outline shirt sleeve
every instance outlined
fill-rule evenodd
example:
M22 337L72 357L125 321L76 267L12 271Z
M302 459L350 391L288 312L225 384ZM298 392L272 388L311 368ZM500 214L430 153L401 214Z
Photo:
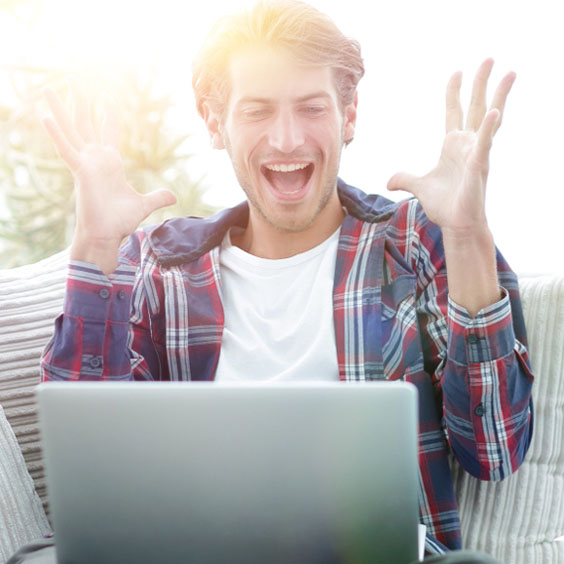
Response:
M135 279L136 267L122 263L111 275L107 276L95 265L79 261L71 261L68 268L67 283L63 312L55 321L55 331L43 354L41 362L41 375L43 381L56 380L124 380L131 379L131 365L127 345L128 339L131 296Z
M417 265L419 292L418 305L426 368L431 375L442 409L445 433L454 455L469 474L484 480L501 480L516 470L523 461L532 437L533 412L531 394L533 378L528 357L526 333L517 279L501 254L497 252L498 275L502 296L498 302L485 308L472 318L466 310L451 300L448 294L445 263L440 228L428 221L421 210L417 215L420 222L416 229Z
M531 391L533 376L530 369L526 347L515 335L511 302L508 291L502 288L504 296L500 301L484 309L473 319L467 311L448 299L448 347L442 382L444 405L444 418L451 446L466 470L476 477L487 480L501 480L518 468L522 462L529 446L532 434L532 408Z

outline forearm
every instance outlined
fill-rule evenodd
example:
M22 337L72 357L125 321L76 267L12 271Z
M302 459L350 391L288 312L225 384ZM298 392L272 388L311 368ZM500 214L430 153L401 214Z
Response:
M532 377L526 348L527 342L517 279L500 253L480 247L476 262L487 257L484 262L490 267L481 271L471 262L471 253L452 255L455 250L450 240L445 242L442 230L421 214L414 214L415 221L412 231L418 234L411 249L414 271L419 273L418 309L420 329L425 338L424 345L425 365L437 388L437 397L441 397L445 427L452 450L465 469L473 475L486 480L500 480L515 470L522 461L530 441L532 414L530 410ZM481 287L491 289L493 303L486 304L480 296L476 300L474 290ZM474 312L466 308L464 290L474 301ZM446 263L446 247L458 264Z
M501 296L497 274L496 253L492 235L487 226L468 233L460 233L445 229L442 230L449 292L450 298L457 304L467 310L471 317L475 317L480 310L500 300Z

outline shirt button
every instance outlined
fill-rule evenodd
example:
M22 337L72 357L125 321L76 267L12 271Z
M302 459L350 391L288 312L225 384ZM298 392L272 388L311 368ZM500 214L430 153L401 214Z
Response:
M101 362L99 358L98 357L94 357L90 359L89 363L92 369L93 368L97 368L100 366Z
M479 417L482 417L484 414L484 408L482 403L481 403L477 405L474 411L475 415Z
M476 344L478 341L478 336L475 334L473 333L468 335L468 342L471 344Z
M126 294L124 290L119 290L117 296L119 300L123 300L125 298Z
M106 288L103 288L99 290L98 294L100 298L104 299L108 299L110 295L110 291Z

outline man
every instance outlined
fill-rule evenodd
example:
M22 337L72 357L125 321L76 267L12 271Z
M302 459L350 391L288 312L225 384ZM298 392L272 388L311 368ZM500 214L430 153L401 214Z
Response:
M446 135L438 165L424 177L396 174L387 187L411 192L416 198L395 204L379 196L365 194L337 179L341 152L354 136L357 108L356 87L364 72L358 44L344 37L330 20L308 5L292 1L259 3L250 13L221 20L213 30L194 64L193 82L198 106L215 148L227 150L248 202L205 220L183 218L137 232L138 224L154 209L173 203L174 196L164 190L141 196L127 183L118 150L115 118L109 108L98 137L89 118L86 101L77 94L72 121L54 93L47 94L54 117L44 122L59 152L75 176L78 220L73 241L65 308L42 361L43 379L240 380L246 379L333 380L406 379L418 387L420 399L420 517L429 530L428 553L460 548L460 527L447 458L450 451L470 473L482 479L501 480L520 466L531 440L531 377L516 278L495 249L484 208L491 142L500 125L505 102L516 75L510 73L501 80L488 111L485 90L493 62L487 59L478 70L465 123L459 100L461 74L454 74L447 87ZM492 562L487 556L452 553L443 562Z

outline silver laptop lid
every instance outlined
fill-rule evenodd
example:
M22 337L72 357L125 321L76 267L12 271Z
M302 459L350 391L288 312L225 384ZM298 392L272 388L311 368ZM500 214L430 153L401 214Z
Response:
M418 484L417 455L417 392L413 386L395 381L351 384L222 385L211 383L48 383L38 387L39 410L50 505L60 563L271 563L406 563L417 559Z

